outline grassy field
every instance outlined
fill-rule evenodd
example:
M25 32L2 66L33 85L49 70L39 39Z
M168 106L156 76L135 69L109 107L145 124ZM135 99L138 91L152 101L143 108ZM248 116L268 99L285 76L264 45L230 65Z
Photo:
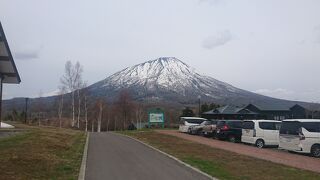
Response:
M320 179L320 174L308 171L296 169L294 168L254 158L218 149L212 148L207 146L181 139L172 136L160 134L153 131L125 131L124 134L134 137L178 158L183 161L211 175L220 179L287 179Z
M21 125L17 125L21 128L26 129L28 131L10 137L0 138L0 179L10 180L11 179L77 179L79 172L86 137L84 133L80 131L46 127L40 127L42 128Z

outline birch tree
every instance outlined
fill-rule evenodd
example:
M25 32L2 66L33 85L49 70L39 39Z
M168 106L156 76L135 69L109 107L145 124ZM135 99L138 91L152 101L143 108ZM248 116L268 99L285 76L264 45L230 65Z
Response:
M71 124L73 128L75 125L75 92L78 88L79 89L82 79L82 74L83 70L82 67L78 61L74 66L73 66L71 61L67 61L65 65L65 72L63 76L62 76L60 80L63 86L65 86L68 91L70 92L71 96L71 100L72 118L72 122Z
M108 109L107 110L107 131L109 131L110 115L110 113Z
M118 107L122 116L123 124L123 129L126 129L128 118L130 115L132 106L131 97L128 91L129 90L122 90L119 95L119 96L117 104Z
M144 115L144 111L143 106L141 103L137 103L135 106L135 114L137 127L136 127L138 130L138 125L139 123L139 128L141 128L141 122Z
M84 83L83 84L82 92L83 96L84 111L85 127L85 132L89 131L88 130L88 101L87 103L88 99L88 93L87 88L86 90L87 85L88 84Z
M61 86L60 85L58 94L59 98L58 109L59 127L61 128L62 126L62 117L64 105L64 96L66 92L66 88L65 86Z
M105 105L103 101L104 100L99 99L101 100L98 100L97 105L98 111L97 126L97 132L101 132L101 126L102 120L103 110Z
M116 114L114 117L114 131L118 130L117 129L117 122L118 118Z
M40 90L38 100L38 126L41 126L41 120L42 116L41 116L43 108L43 105L42 100L43 94L42 90Z
M92 119L91 122L91 132L94 132L94 119Z
M65 72L63 76L62 76L60 80L63 86L65 86L68 91L71 92L71 103L72 115L72 119L71 126L74 127L75 123L75 114L74 109L75 111L74 104L75 103L74 99L75 81L74 82L75 77L75 73L71 61L67 61L65 65Z
M75 77L75 88L77 92L78 103L78 107L77 122L77 128L80 128L80 124L81 108L81 95L80 95L84 85L82 84L84 84L82 80L82 75L83 69L79 62L77 62L74 67Z

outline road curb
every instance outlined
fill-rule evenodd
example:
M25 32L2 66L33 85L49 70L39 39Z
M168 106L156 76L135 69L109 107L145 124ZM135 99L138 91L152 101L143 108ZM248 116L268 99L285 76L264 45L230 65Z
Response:
M158 152L170 158L187 167L207 177L210 179L214 180L218 180L217 178L213 177L210 175L186 163L171 155L156 148L137 139L130 136L118 133L110 132L114 134L123 136L129 138L138 142Z
M87 131L86 141L83 154L82 161L79 174L78 180L85 180L85 176L86 166L87 161L88 147L90 133L88 132Z

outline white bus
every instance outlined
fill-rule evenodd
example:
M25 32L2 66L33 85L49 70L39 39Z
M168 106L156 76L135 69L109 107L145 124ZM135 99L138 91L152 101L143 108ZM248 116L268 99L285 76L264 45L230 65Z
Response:
M254 144L259 148L262 148L267 145L273 145L278 146L279 144L279 130L281 125L281 121L269 120L243 120L243 125L241 141L245 143Z
M279 144L279 148L291 151L302 153L311 153L312 156L316 157L320 157L320 119L293 119L291 120L285 120L283 121L280 129Z
M192 126L198 125L202 123L202 122L207 120L208 119L197 117L180 117L179 127L179 131L182 132L187 133L187 132L189 133L191 129L189 128Z

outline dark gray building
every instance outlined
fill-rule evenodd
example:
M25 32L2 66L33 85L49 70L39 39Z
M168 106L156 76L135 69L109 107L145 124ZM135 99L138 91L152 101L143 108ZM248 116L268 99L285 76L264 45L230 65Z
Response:
M307 110L303 107L297 104L293 106L290 107L278 105L260 106L252 104L249 104L243 107L237 107L229 105L214 109L210 111L202 113L202 117L209 119L241 119L239 120L248 119L267 119L272 120L295 119L303 119L307 118Z
M226 106L221 107L211 110L207 112L202 113L202 117L209 119L242 119L240 120L247 119L257 119L259 114L248 109L244 107L238 107L230 105L226 105Z

